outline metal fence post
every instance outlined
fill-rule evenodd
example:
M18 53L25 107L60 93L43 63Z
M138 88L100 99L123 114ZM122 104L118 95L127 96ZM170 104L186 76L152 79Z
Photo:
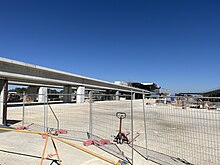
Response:
M47 132L48 130L48 113L47 106L48 102L47 98L46 100L47 96L48 95L44 94L43 95L44 100L43 98L44 102L44 132Z
M23 92L23 104L22 117L22 126L24 126L24 121L25 123L24 119L25 121L25 92Z
M134 150L133 137L134 139L133 133L134 135L133 126L133 116L134 118L133 113L133 98L134 100L133 96L134 94L132 90L131 92L131 138L132 140L131 144L132 150L132 155L131 162L132 160L132 165L134 165Z
M43 125L44 129L44 132L46 132L46 113L45 100L44 102L44 127ZM39 95L38 96L39 98Z
M92 105L93 99L92 101L93 94L91 90L89 93L89 129L90 137L91 139L92 131Z
M46 106L46 125L47 133L49 128L48 124L49 120L48 115L49 117L48 103L49 105L48 100L48 95L46 94L44 94L45 98Z
M143 109L144 123L144 127L145 131L144 129L145 135L145 139L146 153L146 158L148 158L148 148L147 141L148 143L147 138L147 131L146 118L145 102L145 95L143 92L143 100L142 98L143 102Z

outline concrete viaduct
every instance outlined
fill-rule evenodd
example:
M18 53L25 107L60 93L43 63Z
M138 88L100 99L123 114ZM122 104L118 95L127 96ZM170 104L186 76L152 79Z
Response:
M127 92L135 94L136 93L138 94L149 93L148 91L141 89L127 86L119 85L109 82L87 77L82 76L65 72L34 65L21 62L4 58L0 58L0 93L1 91L0 100L0 124L6 124L7 114L7 102L8 88L8 84L25 85L31 86L40 90L37 92L40 94L47 94L47 87L62 87L64 90L64 94L72 94L72 88L76 88L78 96L77 103L84 102L84 96L85 90L94 90L92 89L101 90L108 90L115 91L116 96L121 92ZM63 98L64 102L69 102L71 98L67 95ZM34 92L37 89L33 89Z

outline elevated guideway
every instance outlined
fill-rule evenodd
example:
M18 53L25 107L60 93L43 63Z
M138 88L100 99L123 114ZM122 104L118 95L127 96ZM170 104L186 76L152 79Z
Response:
M7 59L3 58L0 58L0 77L1 79L5 79L10 82L13 82L13 84L16 84L16 82L24 83L28 83L41 84L47 86L82 86L91 88L106 89L118 91L130 92L132 91L136 93L139 93L148 92L148 91L132 87L127 86L119 85L109 82L96 79L78 75L69 73L48 68L30 64L25 63Z
M117 95L124 92L127 93L132 93L135 99L135 94L142 95L143 93L147 94L151 93L149 91L133 87L122 85L117 84L105 81L96 79L74 74L61 71L31 64L26 63L4 58L0 58L0 93L1 91L0 100L0 123L6 123L7 115L7 104L8 84L21 85L32 86L37 88L32 90L39 93L39 94L43 94L47 95L47 87L62 88L64 89L64 94L72 94L72 89L76 89L77 93L77 99L78 103L84 102L84 98L85 90L111 91ZM72 98L66 95L63 100L65 102L69 102ZM38 100L47 100L42 98Z

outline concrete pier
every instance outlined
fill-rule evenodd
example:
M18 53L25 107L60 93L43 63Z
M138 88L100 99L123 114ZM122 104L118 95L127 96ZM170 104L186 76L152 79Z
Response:
M85 100L85 87L81 86L80 85L77 89L77 94L76 98L78 99L76 99L77 101L75 102L79 103L83 103Z
M47 88L48 89L47 87L40 87L38 93L39 94L38 97L38 102L42 103L46 103L48 98L47 94L48 94Z
M120 100L120 96L118 95L120 95L119 91L116 91L116 95L115 93L116 97L116 100Z
M29 99L32 101L36 101L38 97L38 92L40 87L36 86L29 86L27 89L26 94L27 94Z
M63 102L66 102L67 103L72 101L72 87L70 86L64 86L64 91Z
M7 123L7 105L8 89L8 81L6 80L0 80L0 124L2 124L6 125Z

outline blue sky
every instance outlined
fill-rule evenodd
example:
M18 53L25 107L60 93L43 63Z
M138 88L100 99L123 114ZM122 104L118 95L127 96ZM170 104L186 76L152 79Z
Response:
M194 92L205 91L213 88L220 87L219 65L220 59L220 1L216 0L140 0L135 1L123 0L108 0L104 1L90 0L68 1L46 0L42 1L38 0L0 0L0 56L3 57L39 65L112 82L116 80L147 82L155 82L173 92Z

